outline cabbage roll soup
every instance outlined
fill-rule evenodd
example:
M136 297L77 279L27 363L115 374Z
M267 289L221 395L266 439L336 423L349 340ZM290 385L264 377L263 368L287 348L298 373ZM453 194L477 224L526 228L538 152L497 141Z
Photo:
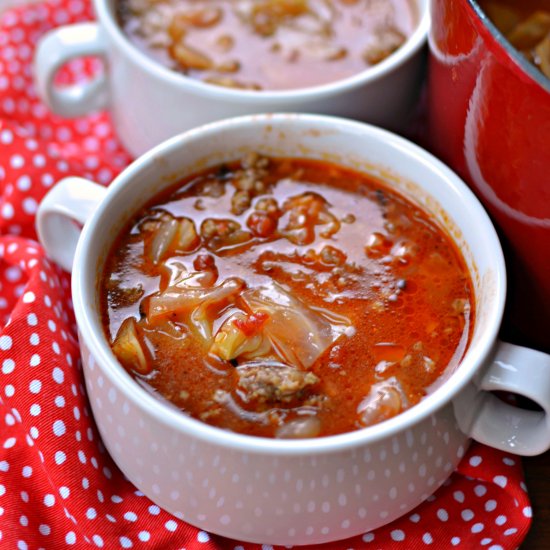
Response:
M418 17L414 0L118 0L116 6L120 26L131 42L147 55L171 69L207 83L233 88L256 90L283 90L320 85L346 78L382 61L403 45L416 26Z
M355 430L389 419L419 402L445 370L457 367L472 334L474 314L473 289L466 265L452 240L429 214L373 177L323 161L267 157L251 153L239 160L188 177L147 205L118 236L108 256L101 279L102 315L106 335L118 360L141 386L197 419L219 428L256 436L291 438L325 436Z

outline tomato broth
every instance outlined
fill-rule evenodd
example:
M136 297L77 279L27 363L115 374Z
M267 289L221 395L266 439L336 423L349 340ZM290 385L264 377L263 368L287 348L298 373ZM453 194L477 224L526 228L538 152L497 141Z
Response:
M465 353L474 325L474 292L469 272L457 246L430 214L374 177L336 164L314 160L267 157L252 153L241 160L212 168L187 178L146 205L117 238L109 254L101 278L102 314L105 332L118 359L141 385L190 415L215 427L256 436L287 438L325 436L359 429L389 419L419 402L445 370L455 368Z

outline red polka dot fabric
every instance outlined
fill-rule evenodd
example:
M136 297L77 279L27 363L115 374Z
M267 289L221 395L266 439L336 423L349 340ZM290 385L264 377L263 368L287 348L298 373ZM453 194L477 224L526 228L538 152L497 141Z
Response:
M31 65L34 48L41 35L53 26L93 19L90 3L84 0L54 0L7 11L0 15L0 548L21 550L74 547L170 549L272 549L269 545L256 545L229 540L201 531L164 512L131 484L117 468L104 449L95 426L84 389L69 286L70 277L47 259L35 239L34 218L39 201L53 184L68 173L106 184L131 160L117 140L107 114L99 114L69 121L52 115L37 98L32 79ZM447 483L413 512L380 529L326 547L337 549L452 548L486 548L492 550L518 548L530 525L531 509L522 476L520 459L474 443ZM99 68L93 60L75 60L64 69L59 79L67 83L90 77Z

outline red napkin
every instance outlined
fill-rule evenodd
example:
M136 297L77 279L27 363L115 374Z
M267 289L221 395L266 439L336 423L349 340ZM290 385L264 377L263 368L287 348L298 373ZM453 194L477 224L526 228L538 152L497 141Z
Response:
M106 184L131 160L118 143L106 113L70 121L51 115L37 98L30 71L34 47L41 35L51 27L94 18L86 0L53 0L12 10L0 15L0 327L0 443L0 548L9 549L80 547L174 549L253 549L261 545L239 543L203 532L173 517L152 503L125 478L104 450L91 414L83 383L69 288L70 276L48 261L36 240L34 218L38 202L55 182L67 174L82 176ZM518 458L474 443L458 468L441 489L411 513L382 528L326 547L336 549L367 548L486 548L493 550L519 547L529 528L532 514ZM98 67L93 60L76 60L65 69L60 79L67 82L89 77Z

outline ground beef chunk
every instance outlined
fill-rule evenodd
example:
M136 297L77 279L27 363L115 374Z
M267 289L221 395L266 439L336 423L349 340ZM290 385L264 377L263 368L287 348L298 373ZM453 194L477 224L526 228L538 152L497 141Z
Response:
M257 364L242 365L236 368L239 388L245 392L246 399L250 401L271 402L280 402L287 403L302 395L305 389L319 382L319 378L313 373L300 370L284 364Z

